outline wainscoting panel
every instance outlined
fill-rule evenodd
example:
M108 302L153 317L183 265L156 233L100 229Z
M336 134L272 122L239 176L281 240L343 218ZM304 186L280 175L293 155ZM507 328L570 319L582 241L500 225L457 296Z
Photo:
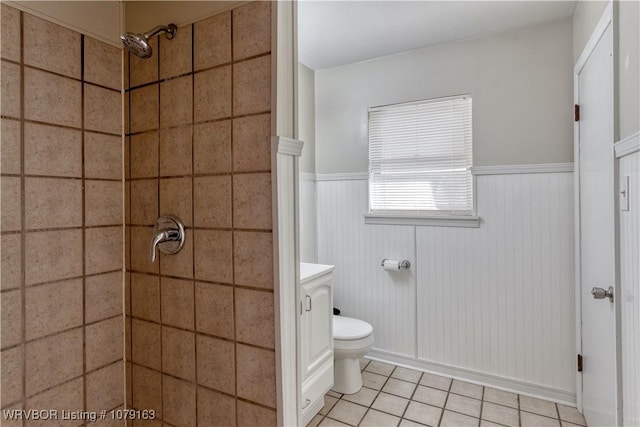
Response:
M346 314L361 318L373 324L376 338L374 348L380 352L430 362L432 366L446 366L478 374L481 379L502 378L516 384L532 384L543 390L556 391L566 396L563 400L570 401L575 393L575 328L573 260L573 177L570 172L481 175L476 177L478 213L482 220L479 228L379 225L365 225L363 216L367 209L367 180L323 180L316 183L318 211L318 262L336 265L334 304ZM378 264L383 257L410 260L412 265L410 272L391 274L383 271Z
M629 210L620 212L621 299L622 353L623 415L625 426L636 426L640 424L640 270L640 151L620 158L620 177L621 181L629 176Z
M416 355L416 330L415 269L391 273L383 270L380 264L383 259L406 259L415 265L415 232L413 226L387 226L365 225L363 216L367 208L367 180L348 180L344 181L317 181L318 211L318 263L335 265L334 296L334 306L340 309L343 315L355 317L371 323L374 329L374 348L407 355Z

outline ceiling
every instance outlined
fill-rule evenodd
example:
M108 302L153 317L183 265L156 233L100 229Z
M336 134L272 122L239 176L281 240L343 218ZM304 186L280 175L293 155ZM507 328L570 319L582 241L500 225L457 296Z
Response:
M298 35L299 61L315 70L337 66L446 42L502 32L526 26L560 19L572 16L576 5L576 1L400 1L330 1L300 0L298 8Z

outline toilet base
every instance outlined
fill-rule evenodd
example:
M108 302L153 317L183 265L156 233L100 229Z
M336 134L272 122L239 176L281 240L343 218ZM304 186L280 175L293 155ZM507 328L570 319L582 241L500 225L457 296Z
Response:
M346 394L353 394L359 391L362 387L363 383L360 368L359 359L349 358L336 358L334 361L334 383L333 390L339 393Z

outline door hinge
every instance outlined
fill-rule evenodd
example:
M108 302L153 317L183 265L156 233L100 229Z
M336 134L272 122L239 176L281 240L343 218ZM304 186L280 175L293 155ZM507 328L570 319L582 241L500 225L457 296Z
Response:
M580 106L577 104L575 104L574 107L574 121L577 122L580 120Z
M577 357L577 370L578 372L582 372L583 370L583 358L581 354L578 354Z

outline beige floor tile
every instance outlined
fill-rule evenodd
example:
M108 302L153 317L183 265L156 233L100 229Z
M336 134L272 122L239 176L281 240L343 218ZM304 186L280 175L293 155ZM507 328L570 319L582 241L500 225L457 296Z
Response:
M318 414L305 426L308 427L316 427L320 424L323 419L323 416L319 414Z
M364 387L362 387L357 393L351 394L347 394L343 395L342 399L368 407L372 404L376 397L378 393L378 391Z
M338 398L338 399L342 397L344 395L341 393L339 393L333 390L329 390L329 392L327 392L327 395L330 396Z
M366 371L381 375L387 376L391 375L392 372L395 366L390 364L373 360L369 363L365 369Z
M469 416L445 410L440 423L440 427L474 427L478 426L480 420Z
M328 414L338 401L340 399L330 396L326 396L326 394L324 400L325 402L323 407L319 412L320 415L325 416Z
M390 378L384 386L382 390L384 392L406 398L411 398L416 387L416 384L396 379Z
M350 426L347 424L345 424L339 421L328 418L324 418L320 424L319 423L319 427L337 427Z
M368 363L370 363L370 360L365 358L363 358L359 360L360 365L360 369L363 370L365 369Z
M410 382L414 383L418 383L423 373L420 371L402 367L396 367L391 376L392 378L396 378L401 380Z
M557 404L558 409L561 420L570 422L576 424L586 426L586 422L583 415L579 413L575 407L566 406L566 405Z
M450 391L457 394L478 399L482 399L483 392L483 388L482 386L465 382L456 380L454 380Z
M357 425L361 421L367 410L368 409L364 407L347 401L340 400L336 404L330 412L329 411L328 417L354 426Z
M454 394L450 394L447 400L446 409L457 412L477 418L480 417L481 401L463 396L458 395Z
M447 393L444 391L436 389L429 387L422 386L418 386L412 398L412 400L438 407L444 407L447 397Z
M399 416L402 416L410 400L396 396L385 393L380 393L376 399L371 407L378 410L391 414Z
M424 373L420 381L420 384L426 386L448 391L451 385L452 380L448 378L437 375L426 373Z
M400 418L395 416L374 410L370 409L366 414L359 426L364 427L393 427L398 425Z
M515 409L491 403L485 402L482 408L482 419L508 426L517 427L519 424L519 418L518 411Z
M435 426L438 424L441 415L442 409L427 405L417 402L411 402L408 407L404 415L404 418L414 421L426 424L426 425Z
M399 426L400 427L422 427L425 425L420 423L419 423L406 419L402 418L400 423Z
M387 377L369 372L365 371L363 373L362 371L363 385L366 387L377 390L381 390L383 386L387 379Z
M485 387L483 399L486 401L503 405L515 408L518 408L518 399L517 394L495 389L489 387Z
M561 426L564 427L580 427L580 425L571 423L570 422L562 421L561 422Z
M559 420L527 412L522 411L520 412L521 426L524 427L559 427L560 425Z
M520 395L520 410L529 412L553 418L558 418L558 413L556 409L555 403L539 399Z

